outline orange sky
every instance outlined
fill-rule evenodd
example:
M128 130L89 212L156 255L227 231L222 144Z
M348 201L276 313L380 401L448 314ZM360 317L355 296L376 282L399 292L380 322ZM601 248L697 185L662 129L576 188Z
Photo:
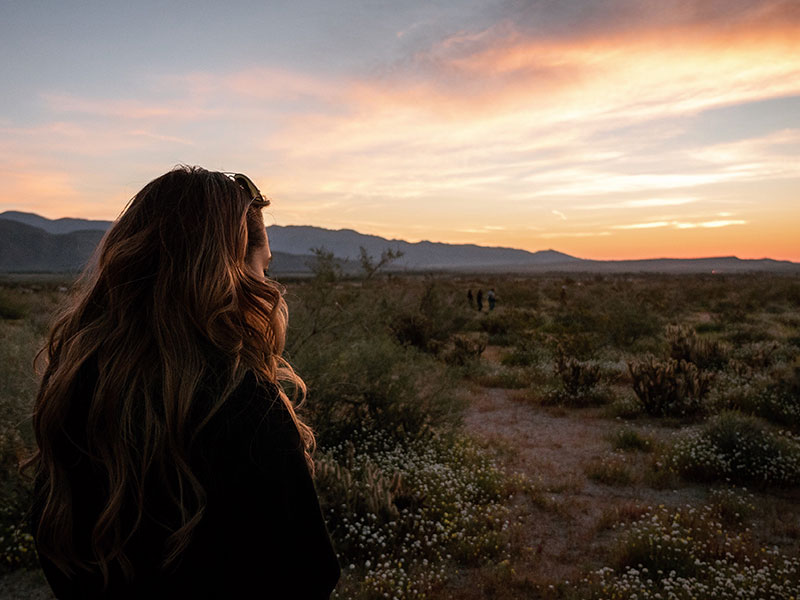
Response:
M8 52L31 64L1 67L14 92L0 107L0 210L25 210L51 217L115 218L131 194L178 162L246 172L273 198L273 222L345 228L396 238L511 246L534 250L550 248L585 258L608 259L725 255L800 260L800 160L800 11L793 1L614 1L589 3L581 13L550 3L468 2L436 5L416 1L384 11L344 1L333 15L320 2L313 18L289 8L260 8L243 27L255 33L275 26L273 50L249 44L247 34L215 38L213 15L161 31L141 14L129 15L132 42L106 57L103 35L59 29L54 41L36 40L37 26L50 30L22 8L5 8ZM63 68L48 73L33 47L37 43L61 43ZM204 60L181 60L180 42L193 43L207 29L194 51ZM115 14L83 15L108 26Z

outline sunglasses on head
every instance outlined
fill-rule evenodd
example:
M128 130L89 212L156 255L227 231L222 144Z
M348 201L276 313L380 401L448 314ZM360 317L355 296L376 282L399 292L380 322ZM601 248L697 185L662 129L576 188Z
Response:
M236 183L246 192L250 195L252 203L261 208L268 206L270 204L270 200L260 192L260 191L250 178L245 175L240 173L224 172L223 174Z

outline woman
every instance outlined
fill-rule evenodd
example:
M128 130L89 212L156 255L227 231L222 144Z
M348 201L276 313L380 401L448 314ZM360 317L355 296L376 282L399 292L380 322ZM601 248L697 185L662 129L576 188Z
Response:
M76 297L55 324L44 352L48 360L35 405L34 422L38 451L28 464L37 472L32 524L44 573L58 598L328 598L339 577L339 567L324 523L310 473L314 434L296 415L282 385L304 394L303 382L282 358L288 315L279 285L264 276L271 257L261 211L269 203L247 177L182 166L152 181L137 194L103 239L93 264L80 280Z

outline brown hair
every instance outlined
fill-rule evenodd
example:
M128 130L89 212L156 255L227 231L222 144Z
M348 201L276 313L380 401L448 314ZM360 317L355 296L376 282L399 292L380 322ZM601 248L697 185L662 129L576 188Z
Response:
M280 383L286 383L301 397L306 392L302 381L282 358L288 314L281 287L246 268L247 253L267 243L261 210L269 201L257 198L223 173L181 166L150 182L132 200L104 237L90 265L78 281L74 297L53 326L47 345L40 352L47 360L34 408L33 422L38 450L25 466L36 468L41 512L36 541L40 552L69 575L75 567L100 571L107 584L110 566L115 562L129 579L134 571L124 547L142 521L146 482L154 480L168 490L181 522L168 536L161 566L170 565L186 547L205 509L205 491L190 467L190 451L197 436L248 371L278 387L280 397L298 426L309 463L314 444L313 432L298 419ZM73 497L66 461L58 449L70 441L65 430L81 368L95 360L98 376L85 421L86 447L79 448L101 475L105 496L90 537L92 556L78 556L73 535ZM198 409L197 397L210 389L216 395L212 406Z

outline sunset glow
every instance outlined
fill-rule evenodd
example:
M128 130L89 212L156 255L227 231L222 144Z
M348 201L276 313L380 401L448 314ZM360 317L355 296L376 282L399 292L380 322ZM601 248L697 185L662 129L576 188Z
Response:
M373 4L308 2L247 9L247 18L228 25L230 9L209 4L188 15L146 3L135 9L69 9L54 2L47 12L25 3L0 7L3 81L10 91L0 101L0 210L24 210L50 217L114 218L144 183L179 163L246 172L273 198L272 222L352 229L393 238L557 250L585 258L608 259L737 255L742 258L800 259L800 10L796 2L775 0L743 2L611 0L599 2L478 2ZM112 33L124 20L126 36Z

